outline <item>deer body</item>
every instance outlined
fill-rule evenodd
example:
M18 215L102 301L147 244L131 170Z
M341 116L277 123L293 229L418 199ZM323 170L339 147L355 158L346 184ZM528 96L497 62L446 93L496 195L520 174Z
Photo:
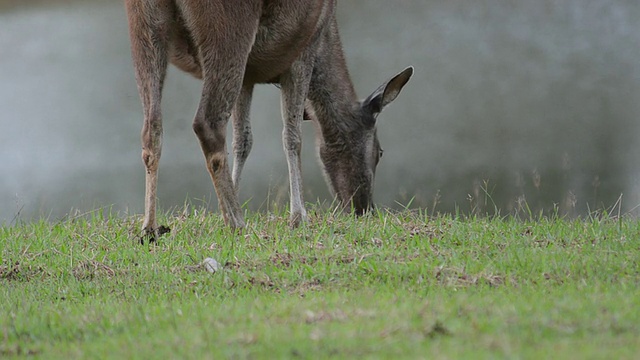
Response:
M254 84L278 83L282 90L283 144L289 166L291 226L296 226L306 218L302 194L302 180L300 168L301 124L306 108L318 127L318 146L328 183L342 204L361 213L372 207L372 191L374 172L382 152L376 136L375 117L399 92L412 75L413 69L408 68L383 85L364 101L358 101L345 62L335 17L336 0L126 0L133 62L144 113L142 133L142 157L146 170L145 217L142 229L151 236L158 235L155 212L158 167L162 145L162 120L160 105L164 80L169 62L203 81L203 91L192 127L200 143L216 192L225 223L233 227L244 227L244 222L237 196L238 185L244 163L251 149L252 141L249 112ZM227 160L225 132L228 119L232 117L234 166L231 173Z

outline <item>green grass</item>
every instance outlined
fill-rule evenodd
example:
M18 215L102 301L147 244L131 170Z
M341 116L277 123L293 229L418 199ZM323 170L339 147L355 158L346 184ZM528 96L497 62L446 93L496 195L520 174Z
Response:
M140 245L136 237L140 219L96 216L53 223L43 221L0 227L0 357L75 358L411 358L632 359L640 352L640 221L602 217L584 220L540 219L536 221L490 218L429 217L411 212L393 213L381 212L358 219L313 210L308 226L290 231L285 216L248 213L248 227L241 235L223 227L219 215L192 209L184 215L161 219L173 229L155 245ZM198 265L208 256L223 264L224 269L212 275Z

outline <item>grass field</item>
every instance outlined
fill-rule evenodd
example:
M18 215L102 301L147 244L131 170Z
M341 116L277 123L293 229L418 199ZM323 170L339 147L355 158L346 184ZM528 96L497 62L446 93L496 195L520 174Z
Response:
M414 358L437 359L483 358L560 359L632 359L640 353L640 220L603 216L580 220L545 218L534 221L494 218L429 217L415 212L379 213L359 218L312 210L308 226L290 231L285 216L248 213L248 228L240 235L222 226L219 214L190 209L182 215L165 217L162 221L173 229L155 245L140 245L136 238L141 219L96 215L53 223L44 221L2 227L0 231L0 357L74 358L196 358ZM224 266L213 274L200 265L209 256Z

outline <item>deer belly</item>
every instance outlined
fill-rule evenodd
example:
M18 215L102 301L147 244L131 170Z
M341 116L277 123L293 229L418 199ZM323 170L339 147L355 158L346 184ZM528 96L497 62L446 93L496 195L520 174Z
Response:
M295 58L287 59L289 58L281 60L262 60L249 62L247 65L244 78L245 83L251 83L255 84L266 83L279 83L280 76L286 72L290 67Z
M321 18L329 14L325 11L328 2L320 0L310 0L306 1L294 0L272 1L272 5L279 2L278 6L267 7L261 18L255 40L248 58L245 80L257 83L267 83L276 82L279 77L290 68L291 64L297 59L310 47L319 29L319 24L324 23Z
M291 64L299 57L308 45L307 41L303 41L299 38L289 39L285 41L273 42L266 38L261 39L257 37L253 47L248 58L245 76L245 80L255 83L271 83L278 82L277 79L290 68Z

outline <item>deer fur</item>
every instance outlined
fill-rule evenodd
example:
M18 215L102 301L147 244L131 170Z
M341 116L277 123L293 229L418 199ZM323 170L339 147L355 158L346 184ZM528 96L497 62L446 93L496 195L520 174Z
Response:
M376 166L382 154L376 131L376 115L394 99L412 75L413 68L409 67L381 86L362 102L358 100L347 69L335 15L336 0L125 0L129 26L133 62L144 114L142 130L142 157L146 170L145 215L142 230L153 239L167 229L156 225L156 201L159 163L162 149L162 126L161 101L163 84L169 62L203 81L202 95L192 126L202 148L207 169L212 179L225 223L234 228L245 227L237 193L243 166L252 146L252 135L249 117L252 92L255 84L278 83L282 91L283 145L288 164L290 187L290 224L295 227L306 220L300 159L301 143L301 124L304 117L310 117L318 127L317 146L328 184L343 207L361 214L372 208L373 184ZM225 137L226 124L231 117L233 128L233 171L229 169Z

